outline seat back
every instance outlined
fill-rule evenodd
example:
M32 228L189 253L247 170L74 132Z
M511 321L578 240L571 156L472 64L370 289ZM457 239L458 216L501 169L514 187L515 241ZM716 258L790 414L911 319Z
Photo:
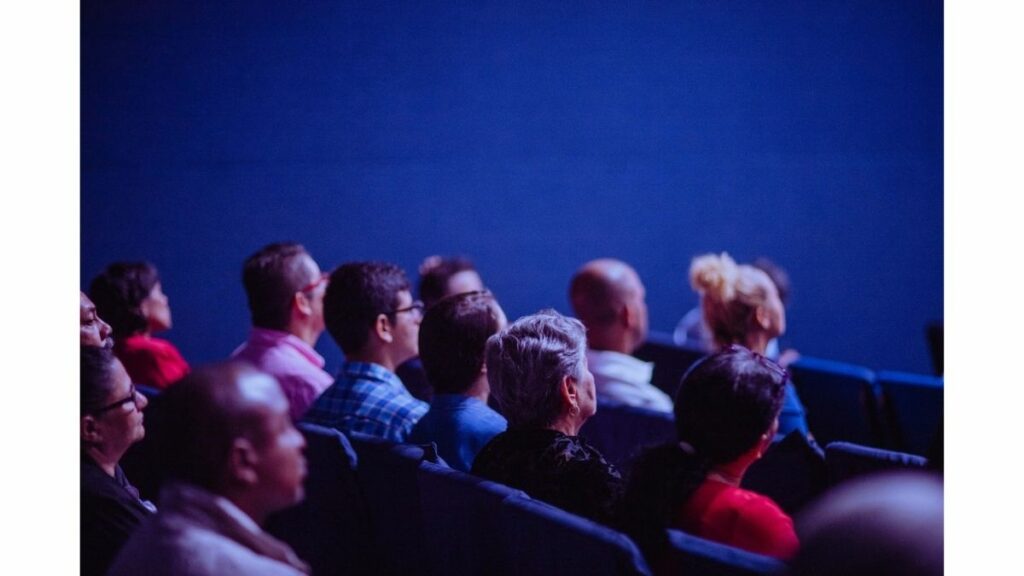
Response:
M893 448L909 453L923 455L927 453L938 430L943 415L944 403L943 378L902 372L885 371L879 373L878 378L882 392L883 408Z
M785 571L786 564L776 559L707 540L673 529L668 529L669 549L666 561L671 568L671 572L677 574L731 576L747 576L781 574Z
M337 430L300 422L298 427L306 438L307 446L305 454L308 464L308 473L305 483L305 500L298 505L274 515L268 521L267 530L290 545L302 559L310 563L315 574L374 574L378 565L372 534L367 530L369 516L357 479L357 456L347 438Z
M746 489L769 497L791 516L795 515L804 507L824 492L828 486L824 452L799 431L795 430L782 440L774 442L765 453L763 457L750 466L743 478L742 487Z
M511 497L526 497L521 491L424 460L420 465L418 472L426 545L425 572L437 574L498 574L501 569L500 539L495 536L501 529L502 502Z
M631 460L647 447L675 440L676 434L673 415L641 408L617 404L600 404L594 416L588 419L579 433L610 462L624 472L628 469Z
M679 346L673 342L671 334L651 331L643 345L635 351L633 355L642 360L655 363L652 378L652 384L662 390L672 398L674 398L682 378L688 369L698 360L704 357L706 353L702 351Z
M357 454L359 465L358 481L369 511L371 531L379 549L381 561L378 572L390 574L404 574L423 573L423 559L426 553L423 530L421 503L418 485L418 469L426 454L421 447L394 443L357 433L350 433L348 437Z
M647 564L635 544L625 535L610 528L564 511L540 501L523 496L504 499L500 535L502 573L510 575L531 574L585 574L589 576L620 575L650 575Z
M803 357L789 367L793 382L806 409L808 426L818 443L824 445L833 441L850 441L866 445L883 446L884 439L878 416L875 377L871 370L859 366L809 357Z
M863 475L886 470L903 469L915 469L926 468L927 460L923 457L905 453L876 448L845 442L834 442L826 446L825 452L826 456L825 460L829 485L833 486L847 480Z

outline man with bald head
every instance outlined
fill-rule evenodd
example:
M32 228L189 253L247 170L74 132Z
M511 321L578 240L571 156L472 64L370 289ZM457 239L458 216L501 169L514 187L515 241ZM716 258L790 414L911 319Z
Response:
M139 574L204 576L221 574L298 575L309 573L309 567L287 546L259 528L270 514L298 503L303 497L303 483L306 472L304 437L293 427L288 402L274 378L244 363L234 362L200 368L161 395L162 418L154 446L161 455L165 480L160 497L160 513L135 533L121 551L109 573L114 576Z
M573 276L570 286L570 300L576 316L586 325L588 343L587 358L590 370L593 374L599 403L631 405L658 411L671 413L673 409L672 401L666 394L651 384L653 364L639 360L630 354L646 340L648 325L648 314L645 299L645 289L635 270L624 262L613 259L599 259L585 263Z

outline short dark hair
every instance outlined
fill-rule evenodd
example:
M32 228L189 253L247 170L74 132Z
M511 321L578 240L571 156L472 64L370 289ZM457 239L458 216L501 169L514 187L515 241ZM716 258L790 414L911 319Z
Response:
M114 365L117 360L112 350L108 348L89 346L81 346L80 351L80 394L81 402L80 411L83 415L91 410L96 409L105 403L113 388L113 375Z
M385 314L394 320L394 311L400 291L410 291L410 284L403 270L394 264L379 262L355 262L342 265L332 272L324 298L324 319L327 330L345 354L360 352L368 342L370 330L380 314Z
M310 281L301 265L301 256L309 254L301 244L290 242L268 244L245 260L242 272L242 280L246 292L253 326L277 330L282 330L287 327L291 317L291 308L294 294Z
M429 382L437 393L459 394L466 392L480 373L484 363L487 339L500 330L499 317L495 309L495 301L490 292L480 291L454 295L442 299L428 309L421 323L419 334L419 347L420 357Z
M115 338L123 338L146 330L148 322L141 310L141 304L150 294L160 279L157 269L149 262L118 262L109 265L106 269L92 280L89 290L89 296L97 308L97 314L110 324Z
M232 444L236 438L248 437L260 445L266 437L262 414L247 401L238 383L243 375L258 371L250 365L237 360L218 364L203 366L190 373L160 396L160 426L154 429L154 448L161 456L162 478L185 481L216 492L222 487Z
M476 271L473 262L467 258L460 256L449 258L440 258L435 256L427 259L420 267L419 271L420 275L418 287L419 297L428 308L447 295L447 287L450 278L458 273L466 271Z

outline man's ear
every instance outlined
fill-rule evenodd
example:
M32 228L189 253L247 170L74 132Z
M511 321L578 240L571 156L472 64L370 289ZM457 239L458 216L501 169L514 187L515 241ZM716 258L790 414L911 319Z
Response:
M80 426L81 439L86 442L91 443L97 443L102 441L103 437L95 417L91 415L85 415L81 417Z
M259 482L259 476L255 468L255 466L258 461L258 456L254 446L247 438L236 438L233 442L228 457L228 470L230 478L233 481L248 485L253 485Z
M386 314L379 314L375 322L373 329L375 335L382 341L388 343L393 342L394 338L392 323L391 322Z
M311 302L305 293L301 292L296 292L293 296L292 306L298 310L304 316L309 316L313 314Z

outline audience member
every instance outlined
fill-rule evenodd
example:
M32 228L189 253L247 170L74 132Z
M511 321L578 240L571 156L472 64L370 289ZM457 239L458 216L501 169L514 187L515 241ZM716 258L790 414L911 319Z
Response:
M420 278L418 288L419 296L427 309L445 296L483 290L484 285L472 262L468 259L463 257L444 258L435 255L425 259L419 268Z
M738 346L733 346L700 360L684 377L675 400L675 417L678 441L648 450L635 464L623 503L623 526L637 541L659 573L671 571L662 552L667 541L666 527L678 528L694 535L754 552L782 558L791 557L799 547L791 519L770 499L739 487L748 467L759 458L771 443L776 430L787 378L785 371L771 360Z
M797 517L797 528L802 545L789 573L793 576L856 576L868 574L875 576L941 576L944 572L943 528L944 524L943 485L939 477L931 474L912 472L888 472L855 479L836 488Z
M717 349L710 329L705 321L702 309L699 305L687 313L679 322L673 334L673 339L676 344L709 353ZM759 257L752 263L753 267L761 270L767 274L777 289L780 300L785 308L789 302L790 282L788 273L782 268L766 257ZM796 350L788 349L784 352L780 351L778 338L773 338L767 343L765 355L774 360L785 367L800 357Z
M419 296L425 308L429 308L440 299L451 295L483 290L483 283L471 262L464 257L446 258L435 255L425 259L419 268ZM395 372L413 396L428 403L432 401L435 392L425 374L422 363L417 356L397 366Z
M298 420L334 379L323 369L326 360L313 349L324 329L323 306L327 277L302 245L294 243L275 243L266 246L247 258L243 266L242 277L251 314L252 327L248 340L232 353L231 358L246 361L276 378L290 404L289 412L293 420Z
M403 442L414 425L428 410L427 404L411 396L394 372L396 366L418 354L418 332L423 313L423 304L412 300L409 283L403 271L393 264L374 262L359 262L342 265L332 273L324 300L324 312L327 329L347 358L336 380L317 400L306 414L304 421L337 429L345 433L357 432L395 442Z
M704 319L711 331L716 350L737 343L761 355L766 355L768 342L784 333L786 326L785 311L775 285L766 273L750 265L738 265L726 252L720 255L708 254L694 258L690 270L691 286L701 295L701 307ZM783 437L795 430L808 435L804 408L792 383L787 383L784 403L780 417L779 438Z
M80 332L81 346L90 346L112 348L114 344L111 334L112 330L110 325L102 320L98 315L94 304L85 293L80 291Z
M485 348L488 338L507 326L506 316L490 292L481 291L458 294L441 299L427 310L419 331L419 351L428 379L436 393L428 412L413 428L408 441L415 443L435 442L441 457L453 468L468 472L477 453L496 435L507 429L506 419L487 406L490 391L484 359Z
M133 382L164 389L188 373L189 366L175 346L167 340L153 337L154 333L169 330L172 326L171 312L167 296L163 293L161 281L157 270L152 264L145 262L112 263L90 283L90 295L97 307L98 312L111 323L115 340L114 351L123 363Z
M579 515L604 523L611 522L623 488L620 473L578 435L579 430L597 408L593 377L587 368L585 329L578 320L566 318L551 309L518 320L488 340L486 351L487 376L498 402L509 422L509 429L493 438L478 454L472 466L472 474L523 490L529 495Z
M108 347L82 346L80 350L80 381L81 403L80 431L81 439L81 515L80 519L81 541L81 568L84 575L104 575L118 551L143 520L156 511L153 505L141 499L138 492L128 481L119 463L128 448L144 436L143 410L147 404L146 398L137 392L122 364Z
M122 550L111 569L110 575L199 576L230 574L272 575L294 575L310 573L308 568L289 547L260 529L268 515L301 501L305 474L304 437L292 426L288 402L274 378L238 361L199 369L165 392L162 398L163 418L157 437L167 479L160 493L160 512L135 533Z
M648 328L648 314L645 299L645 288L635 270L624 262L611 259L601 259L588 262L575 273L570 285L570 300L575 313L587 328L587 356L589 368L594 378L599 403L615 403L641 407L662 412L672 412L672 402L670 397L651 383L653 363L641 361L630 354L646 340Z

